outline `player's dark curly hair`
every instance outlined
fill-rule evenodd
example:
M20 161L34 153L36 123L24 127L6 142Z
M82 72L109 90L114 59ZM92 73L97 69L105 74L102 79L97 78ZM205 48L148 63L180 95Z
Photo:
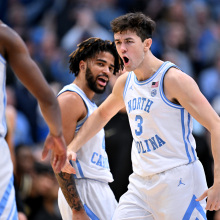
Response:
M156 25L154 21L151 18L140 12L136 12L134 13L128 13L124 15L118 17L114 19L111 23L111 28L114 34L115 33L120 33L128 30L134 32L141 38L142 42L146 39L148 38L152 38L152 34L155 29Z
M115 45L115 43L110 41L111 40L103 40L99 38L90 38L77 45L77 49L73 52L70 54L70 58L69 63L70 63L69 68L71 73L75 74L76 77L79 73L79 64L81 60L86 60L89 58L93 58L97 54L101 52L107 52L111 53L114 57L115 58L114 65L114 70L113 74L115 75L120 69L123 69L123 62L119 55L118 54Z

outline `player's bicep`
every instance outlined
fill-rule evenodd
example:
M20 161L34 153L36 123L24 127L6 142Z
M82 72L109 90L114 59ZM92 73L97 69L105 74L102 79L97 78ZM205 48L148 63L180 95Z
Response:
M79 98L77 94L73 92L64 92L64 93L59 96L58 95L58 100L61 111L62 124L63 128L63 132L65 140L67 144L67 145L71 142L74 137L77 123L83 116L85 113L86 115L85 108L83 101Z
M178 72L174 72L175 75L169 74L165 83L165 87L169 97L172 97L179 102L181 106L185 108L195 119L205 127L210 130L213 126L219 119L218 115L216 114L211 106L207 100L201 92L198 86L194 80L189 76L183 73L181 73L177 71Z
M217 114L213 109L210 104L204 96L200 91L196 84L195 86L190 87L188 87L192 89L192 93L191 95L187 95L188 99L188 101L186 101L186 98L183 98L180 102L183 107L201 124L209 130L210 130L214 127L216 122L219 121L219 118Z
M24 42L18 34L12 30L7 28L6 30L5 28L6 33L3 36L1 35L3 41L5 46L5 56L13 71L19 79L24 85L35 97L39 98L44 99L42 93L47 93L48 91L48 87L47 83L42 74L38 66L37 65L30 56L28 49L25 44Z

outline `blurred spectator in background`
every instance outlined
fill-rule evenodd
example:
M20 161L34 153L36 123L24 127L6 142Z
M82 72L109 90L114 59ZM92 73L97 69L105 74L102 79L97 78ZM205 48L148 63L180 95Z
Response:
M202 92L211 103L216 96L220 95L220 47L217 48L219 49L213 61L213 65L208 68L203 69L200 74L198 80L199 85Z
M93 1L89 0L85 0L85 1L90 8L94 11L94 15L97 22L101 25L107 30L110 31L110 22L115 18L125 13L125 11L122 7L118 7L118 0L99 0ZM112 37L112 35L110 39L114 39ZM127 2L126 3L127 5Z
M8 86L6 87L7 101L7 106L8 110L6 112L10 113L11 112L12 114L12 110L14 111L13 116L13 124L14 122L13 129L13 139L12 137L13 144L15 148L20 144L25 144L29 145L33 144L33 141L31 133L31 129L29 121L25 115L20 111L18 110L16 106L16 101L17 103L15 92L13 87L12 86Z
M174 22L170 22L167 26L164 34L167 36L164 40L164 47L163 58L172 62L179 66L182 70L192 77L194 77L194 75L192 65L190 60L186 53L187 45L187 31L185 26L181 23Z
M94 13L90 7L86 6L81 6L79 5L78 7L74 9L74 13L76 16L76 22L70 30L62 37L61 41L61 45L70 55L71 51L72 51L76 49L76 45L88 38L92 37L96 37L100 38L104 40L112 40L113 38L112 34L106 29L99 24L97 22L95 18Z
M17 166L15 178L15 184L18 190L19 195L24 204L24 210L29 220L48 220L52 219L57 220L61 220L60 214L58 210L57 198L58 184L55 177L52 169L50 165L49 160L42 162L41 159L42 146L37 146L33 147L25 145L21 145L16 148L16 166Z

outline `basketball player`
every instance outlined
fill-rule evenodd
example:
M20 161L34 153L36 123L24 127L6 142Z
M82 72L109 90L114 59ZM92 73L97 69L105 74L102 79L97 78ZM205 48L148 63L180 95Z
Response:
M105 143L104 130L102 129L92 139L85 143L77 153L77 160L72 162L74 169L70 166L70 171L76 169L75 182L73 175L67 174L68 170L61 170L64 171L56 175L61 188L58 195L58 202L61 214L63 219L77 219L79 214L81 219L94 219L111 220L117 204L115 197L108 184L114 180L111 173L110 174L108 159L105 149ZM122 61L118 54L114 43L97 38L89 38L78 45L78 48L70 55L69 66L70 71L76 75L74 82L64 87L58 94L58 101L61 109L64 137L67 144L69 144L87 119L97 107L93 100L94 95L103 93L112 75L119 71ZM79 195L78 197L77 190Z
M132 154L133 173L129 178L128 190L120 199L113 220L134 219L157 219L161 220L194 219L206 219L206 210L219 210L220 204L220 118L202 94L193 79L182 71L174 63L161 61L151 53L152 34L156 24L149 17L137 12L124 15L114 19L111 23L117 50L124 63L127 72L119 77L113 89L112 93L87 120L76 137L68 147L68 154L78 151L82 145L100 130L121 108L126 107L127 112L133 137ZM192 117L205 126L211 134L212 150L214 158L214 185L208 189L203 168L196 154L196 145L192 133ZM204 198L207 197L207 205Z
M0 99L0 157L1 155L0 164L0 219L11 219L16 220L18 217L15 199L15 193L13 183L13 167L8 146L5 139L7 131L5 115L6 99L6 93L5 89L6 79L6 62L8 62L15 74L26 87L35 97L37 99L42 111L44 117L50 129L50 133L45 143L44 152L42 156L44 159L51 148L53 152L53 161L52 163L55 171L59 173L66 160L66 147L62 131L62 126L59 105L53 92L47 83L39 69L31 58L23 41L16 32L2 22L0 20Z

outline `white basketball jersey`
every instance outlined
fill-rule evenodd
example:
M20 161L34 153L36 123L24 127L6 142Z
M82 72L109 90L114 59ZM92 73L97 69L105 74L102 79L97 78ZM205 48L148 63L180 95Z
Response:
M113 178L109 168L109 164L107 154L105 150L105 138L104 129L103 129L98 133L85 144L81 148L77 153L77 158L76 162L72 161L73 166L76 170L75 178L88 178L98 180L104 182L112 182ZM58 95L64 92L69 91L76 92L83 100L87 108L87 116L83 119L77 123L76 130L72 132L77 133L83 124L86 120L93 112L97 107L95 103L88 99L86 95L77 85L73 84L69 84L60 91Z
M6 93L5 89L6 81L6 62L4 58L0 55L0 110L0 157L1 155L0 164L0 219L11 219L15 220L18 219L17 215L17 211L15 199L14 182L13 171L13 167L10 154L9 148L6 141L5 142L5 137L7 130L5 114L6 104Z
M0 92L1 90L0 95L0 137L5 137L7 130L5 115L6 101L6 92L5 88L6 82L6 62L4 58L0 55Z
M123 94L133 137L132 152L132 159L133 169L135 173L141 176L147 176L161 172L181 165L190 163L198 159L195 150L196 146L194 138L192 134L192 116L181 106L170 102L165 96L163 88L163 82L164 76L171 67L179 68L177 66L169 62L164 62L154 75L145 81L138 81L134 72L130 72L128 75Z

